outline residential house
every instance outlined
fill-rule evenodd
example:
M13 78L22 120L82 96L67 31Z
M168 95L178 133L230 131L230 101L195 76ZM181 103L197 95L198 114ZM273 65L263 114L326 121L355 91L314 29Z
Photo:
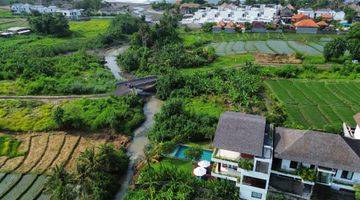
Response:
M265 33L266 31L266 24L264 22L254 21L252 23L252 27L251 31L254 32L261 33Z
M228 22L224 28L225 32L229 33L233 33L237 30L235 30L236 24L231 21L229 22Z
M294 24L296 32L297 33L316 34L318 30L319 26L316 24L314 20L310 19L304 19Z
M352 191L354 183L360 183L360 141L352 138L346 137L336 134L285 128L276 128L274 136L274 156L272 174L270 184L277 189L284 190L298 197L310 199L313 187L316 183L328 186L337 190L348 190ZM314 176L310 179L301 176L301 170L308 170L308 173L313 173ZM290 184L293 187L285 187ZM282 183L282 186L278 183Z
M245 199L266 199L272 162L272 143L269 128L264 117L254 115L232 112L226 112L221 115L216 132L213 145L215 147L212 158L213 165L212 176L233 181L240 190L240 198Z
M319 27L321 29L323 29L329 26L328 25L325 21L321 21L316 23Z
M336 21L344 21L345 19L345 12L343 11L338 11L334 14L333 19Z
M83 9L61 9L55 6L51 6L47 7L40 5L20 4L21 3L17 4L13 4L11 7L11 9L14 14L30 14L33 12L37 12L41 14L50 13L60 13L64 15L66 17L73 20L78 20L81 18Z
M298 10L298 14L302 14L306 15L311 18L313 18L311 19L315 18L315 13L313 9L311 8L302 8Z
M326 9L319 9L314 12L314 18L321 17L324 15L325 16L331 16L331 19L335 14L336 12L328 8Z
M200 4L192 3L185 3L180 5L180 10L183 15L188 14L192 14L196 12L200 7Z
M309 16L301 13L302 14L296 14L291 17L291 21L292 23L296 23L305 19L309 19Z
M12 4L11 6L11 10L13 14L20 14L27 13L25 14L31 13L31 6L30 4L26 4L16 3L17 4Z
M294 14L293 10L287 7L285 7L281 10L280 15L281 19L286 23L291 23L292 17Z
M232 181L240 188L240 198L249 200L262 199L266 199L268 191L275 192L280 192L291 198L298 199L310 199L313 193L314 186L317 184L343 192L347 191L353 195L353 186L360 183L360 113L354 116L357 125L355 129L351 129L344 123L344 136L337 134L325 133L316 131L300 130L280 127L274 128L266 123L266 119L260 116L233 112L225 112L220 118L215 135L213 144L214 150L212 157L213 167L211 174L215 177Z

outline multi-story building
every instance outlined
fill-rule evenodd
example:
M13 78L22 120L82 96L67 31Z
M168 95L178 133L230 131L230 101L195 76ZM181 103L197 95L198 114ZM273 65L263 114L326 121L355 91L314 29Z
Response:
M212 176L229 180L234 181L236 185L240 188L240 197L244 199L266 199L270 176L272 161L272 144L269 127L266 123L265 118L260 116L231 112L226 112L221 117L216 132L214 140L214 150L212 160L214 163L212 172Z
M220 118L213 143L214 149L212 159L213 165L212 176L233 181L240 190L240 198L253 200L256 199L265 199L269 190L283 193L298 199L310 199L315 184L320 184L336 190L354 191L353 186L360 183L360 141L358 137L360 133L360 114L354 115L358 125L355 130L349 128L345 124L343 128L350 132L343 135L311 131L301 130L278 127L274 129L266 123L266 119L260 116L231 112L226 112Z

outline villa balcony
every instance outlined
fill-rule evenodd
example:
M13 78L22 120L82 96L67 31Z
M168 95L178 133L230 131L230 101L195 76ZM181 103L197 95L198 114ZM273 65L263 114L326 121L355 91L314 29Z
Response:
M240 178L241 174L235 169L224 167L221 166L221 164L214 164L211 173L212 176L219 178L230 180L237 182Z

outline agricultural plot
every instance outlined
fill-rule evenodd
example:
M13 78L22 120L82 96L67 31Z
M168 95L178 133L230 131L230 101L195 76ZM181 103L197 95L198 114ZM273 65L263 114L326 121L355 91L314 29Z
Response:
M297 80L269 80L265 82L268 89L276 96L278 100L284 104L288 118L285 125L291 127L336 132L341 129L342 122L346 122L350 124L354 125L353 115L360 111L360 106L358 102L360 90L359 81L319 81Z
M220 56L237 54L248 53L253 53L276 54L274 53L283 54L295 54L295 52L299 52L303 53L307 55L321 55L323 50L323 46L326 42L325 43L319 42L320 43L310 42L305 44L300 42L294 41L270 40L265 41L235 41L216 43L209 44L214 47L216 51L216 54L220 55Z
M51 174L51 169L57 165L64 164L67 170L72 171L76 169L76 161L80 154L87 149L96 148L103 144L108 143L114 144L116 148L126 145L130 138L121 135L114 138L104 137L101 135L96 135L93 137L84 137L65 134L64 132L55 132L53 133L40 133L15 135L12 137L22 142L18 148L20 151L27 150L27 153L23 156L5 159L5 163L0 169L0 199L8 200L19 199L28 200L43 199L47 200L51 197L43 192L47 179L47 174Z
M322 51L320 51L316 49L309 45L304 44L299 42L293 41L288 41L288 45L297 52L300 52L307 55L322 55Z

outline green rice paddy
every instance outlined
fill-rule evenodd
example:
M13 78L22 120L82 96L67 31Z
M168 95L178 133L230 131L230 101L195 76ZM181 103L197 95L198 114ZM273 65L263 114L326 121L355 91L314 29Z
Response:
M300 80L282 80L271 80L265 81L265 84L272 94L273 93L278 100L283 103L288 117L285 125L291 127L336 132L340 131L342 122L346 122L352 125L354 125L353 115L360 111L360 105L358 100L360 99L360 81L322 81Z

